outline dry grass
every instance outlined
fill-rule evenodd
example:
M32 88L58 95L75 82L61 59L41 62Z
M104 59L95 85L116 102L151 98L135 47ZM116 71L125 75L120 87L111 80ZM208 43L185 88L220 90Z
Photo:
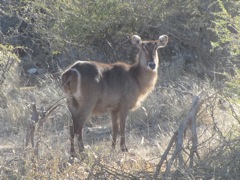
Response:
M26 47L27 56L21 58L21 64L41 66L56 70L58 65L65 66L68 61L72 61L77 58L103 59L108 62L114 59L126 59L131 54L126 37L134 32L138 32L145 37L151 39L158 36L159 32L168 33L171 40L167 48L160 52L163 56L161 67L160 79L156 88L140 109L130 114L128 118L126 131L129 153L121 153L119 146L115 152L111 152L110 148L111 140L111 124L108 116L93 119L86 124L93 130L85 129L85 153L77 158L71 159L69 153L69 132L70 116L64 101L45 123L40 134L36 134L35 143L40 138L37 156L35 148L25 147L26 128L31 116L31 104L36 102L39 112L43 111L63 96L58 80L49 75L25 77L19 77L23 75L15 65L6 76L5 83L0 85L0 178L5 179L153 179L157 164L168 146L169 142L179 125L187 117L193 96L205 91L206 96L197 115L197 131L198 139L197 150L200 158L194 157L193 167L188 165L192 144L191 124L185 134L182 152L184 165L180 166L176 159L170 172L164 174L167 162L163 166L157 178L162 179L240 179L240 166L239 155L240 151L239 126L239 99L236 103L233 98L223 97L211 84L219 84L223 82L209 82L204 76L205 72L215 81L225 76L221 72L229 72L228 66L235 68L235 60L238 56L232 56L232 46L236 41L230 39L237 37L237 32L232 33L229 37L216 37L218 30L222 35L229 34L229 27L237 27L231 23L237 15L232 17L225 14L228 10L234 14L236 8L227 8L233 2L225 3L227 7L221 6L222 1L215 2L185 1L186 6L166 1L157 4L153 1L141 1L135 1L129 6L118 1L112 12L128 12L123 14L113 13L110 19L105 17L103 23L96 14L110 16L106 10L106 3L98 1L98 6L92 5L89 12L85 10L84 6L67 7L72 3L59 1L39 2L25 0L23 4L16 1L3 1L1 8L4 14L2 30L4 34L4 26L11 26L7 34L0 38L2 44L11 44L22 40L17 38L30 34L30 38L26 37L26 42L22 42L18 45ZM227 94L236 93L238 86L232 82L227 90L232 90ZM212 41L216 42L220 49L215 51L212 46ZM173 145L167 159L171 158L176 144ZM4 62L8 59L1 55L0 60ZM99 46L101 53L96 52L95 46ZM226 64L226 59L230 59L231 66ZM74 16L86 12L87 16ZM87 49L81 47L84 43L88 44ZM13 23L16 19L21 21L17 23ZM225 21L218 24L218 20ZM223 28L223 24L229 26ZM105 133L101 134L103 129ZM96 135L99 130L100 134Z
M127 123L127 144L129 148L129 153L122 153L118 146L115 152L111 152L110 146L111 142L111 124L108 116L93 119L87 124L96 127L101 127L96 131L106 128L108 132L99 138L90 137L86 128L85 133L85 142L86 150L84 154L72 160L69 155L69 148L70 144L69 139L68 129L70 121L70 115L67 110L64 101L61 102L62 106L53 112L51 116L44 125L41 134L41 140L38 149L38 156L36 156L33 149L25 146L26 124L30 117L31 112L30 105L34 101L37 105L39 110L43 107L47 108L63 95L59 85L58 79L53 79L48 76L36 80L38 81L36 88L19 88L19 84L11 83L4 87L1 97L6 99L6 106L0 108L1 116L0 120L1 126L0 130L1 134L0 161L0 174L5 179L112 179L152 179L155 172L157 163L164 152L174 132L180 123L186 116L191 104L191 94L197 94L204 89L209 96L214 95L214 98L205 99L197 115L198 151L201 159L195 158L194 166L190 169L187 165L183 167L175 166L167 176L173 178L176 176L188 179L207 178L233 178L239 174L237 168L239 163L236 158L239 153L239 123L233 115L233 109L238 113L239 107L227 101L214 91L208 83L204 82L200 83L193 79L185 77L172 82L160 83L141 108L129 115ZM187 130L184 141L184 161L188 161L188 154L191 144L191 135ZM162 178L166 163L158 177Z

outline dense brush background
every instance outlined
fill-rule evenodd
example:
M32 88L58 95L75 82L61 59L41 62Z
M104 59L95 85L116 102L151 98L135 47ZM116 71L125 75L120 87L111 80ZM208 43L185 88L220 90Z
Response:
M193 167L176 165L165 177L176 179L176 172L179 179L237 179L240 175L240 118L240 76L239 72L240 64L240 1L208 0L203 1L193 0L87 0L0 0L0 143L0 177L4 179L152 179L158 162L164 152L173 133L187 114L192 102L192 96L202 93L206 96L197 115L198 151L200 157L195 159ZM84 132L86 149L84 158L69 159L69 126L72 120L63 99L60 106L52 113L49 119L45 122L41 132L41 141L38 147L39 154L36 158L33 148L25 147L25 141L27 125L31 117L31 104L35 103L40 113L64 96L60 84L60 74L67 66L77 60L90 60L111 63L117 61L124 61L128 63L133 63L137 50L131 46L130 37L136 33L144 39L156 39L161 35L166 33L169 37L169 44L164 48L159 50L160 60L159 78L156 88L138 110L129 114L127 122L127 145L130 152L126 154L121 153L118 146L115 153L110 153L111 137L111 122L108 116L94 117L88 121ZM191 135L187 130L185 135L184 146L184 157L187 163ZM162 169L158 177L162 179Z

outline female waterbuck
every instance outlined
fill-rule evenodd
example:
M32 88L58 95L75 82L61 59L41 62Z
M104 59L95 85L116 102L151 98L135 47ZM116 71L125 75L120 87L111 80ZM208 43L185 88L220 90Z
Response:
M91 114L100 114L110 112L111 114L113 134L112 147L115 148L118 131L118 124L120 124L120 144L121 150L126 152L127 148L125 144L125 122L129 111L135 109L146 97L153 89L156 83L157 79L159 61L157 49L160 48L165 47L168 41L168 35L161 35L158 40L152 41L142 41L138 35L134 35L131 39L133 45L137 46L139 49L135 64L131 65L121 62L110 64L105 64L96 62L82 61L78 61L69 67L62 75L62 85L67 97L67 103L69 111L71 112L73 123L70 127L71 147L71 154L75 155L74 142L74 135L78 133L78 140L79 150L81 153L84 149L82 137L82 132L84 124Z

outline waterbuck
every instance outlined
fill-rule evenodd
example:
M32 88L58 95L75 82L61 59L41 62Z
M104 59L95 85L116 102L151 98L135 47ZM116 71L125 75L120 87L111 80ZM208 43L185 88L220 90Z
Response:
M85 121L92 115L100 114L108 112L111 113L112 125L112 148L115 148L119 126L120 124L120 147L123 152L128 152L125 142L125 123L129 111L134 109L140 105L141 103L153 89L156 83L158 74L157 70L159 65L159 61L157 49L165 47L168 41L168 35L161 35L158 40L152 41L142 41L138 35L133 35L131 39L133 45L139 48L139 51L135 63L131 65L122 62L118 62L111 64L107 64L89 61L77 61L63 72L62 77L62 84L64 91L67 96L67 103L69 111L71 112L73 123L70 127L71 148L70 151L71 155L75 155L74 142L74 135L78 133L78 144L80 153L84 150L84 146L82 138L82 132Z

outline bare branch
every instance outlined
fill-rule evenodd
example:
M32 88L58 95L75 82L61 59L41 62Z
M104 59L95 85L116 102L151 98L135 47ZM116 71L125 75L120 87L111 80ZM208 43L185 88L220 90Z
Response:
M61 105L59 104L58 104L61 100L65 98L66 97L63 97L61 98L52 105L46 110L46 114L45 112L40 120L39 119L38 126L38 132L40 129L43 125L43 124L48 118L53 111L59 106Z
M27 126L26 141L26 147L28 146L29 142L29 140L31 140L31 144L33 148L34 146L34 141L35 127L37 123L38 125L37 133L38 132L39 132L43 125L43 124L48 118L53 111L57 109L58 106L60 106L59 102L66 97L62 97L48 108L45 113L44 112L40 120L39 117L39 113L38 111L35 103L33 103L31 107L32 109L31 121L30 119ZM39 143L41 139L40 135L38 133L38 138L37 143L35 147L35 150L36 152L39 146ZM34 153L37 154L39 153Z
M156 167L156 171L154 175L154 178L158 178L157 177L163 164L166 159L167 161L167 156L169 153L169 152L173 145L176 140L178 134L177 130L172 137L164 153L161 158L161 159L157 165Z
M166 167L165 174L169 173L171 169L173 163L177 158L178 156L178 164L179 166L183 166L185 164L182 153L183 147L184 134L185 134L188 127L191 123L192 127L191 131L192 133L192 146L191 151L189 156L190 160L190 167L192 167L193 166L194 158L195 153L199 159L199 155L197 151L198 141L196 127L196 120L197 114L201 105L204 102L200 99L202 98L204 93L202 91L199 95L195 96L193 96L192 103L191 107L186 117L181 123L179 127L177 131L176 130L170 141L167 148L164 153L156 168L155 172L154 177L157 178L164 161L167 161L167 156L175 141L176 146L171 158L168 162Z

